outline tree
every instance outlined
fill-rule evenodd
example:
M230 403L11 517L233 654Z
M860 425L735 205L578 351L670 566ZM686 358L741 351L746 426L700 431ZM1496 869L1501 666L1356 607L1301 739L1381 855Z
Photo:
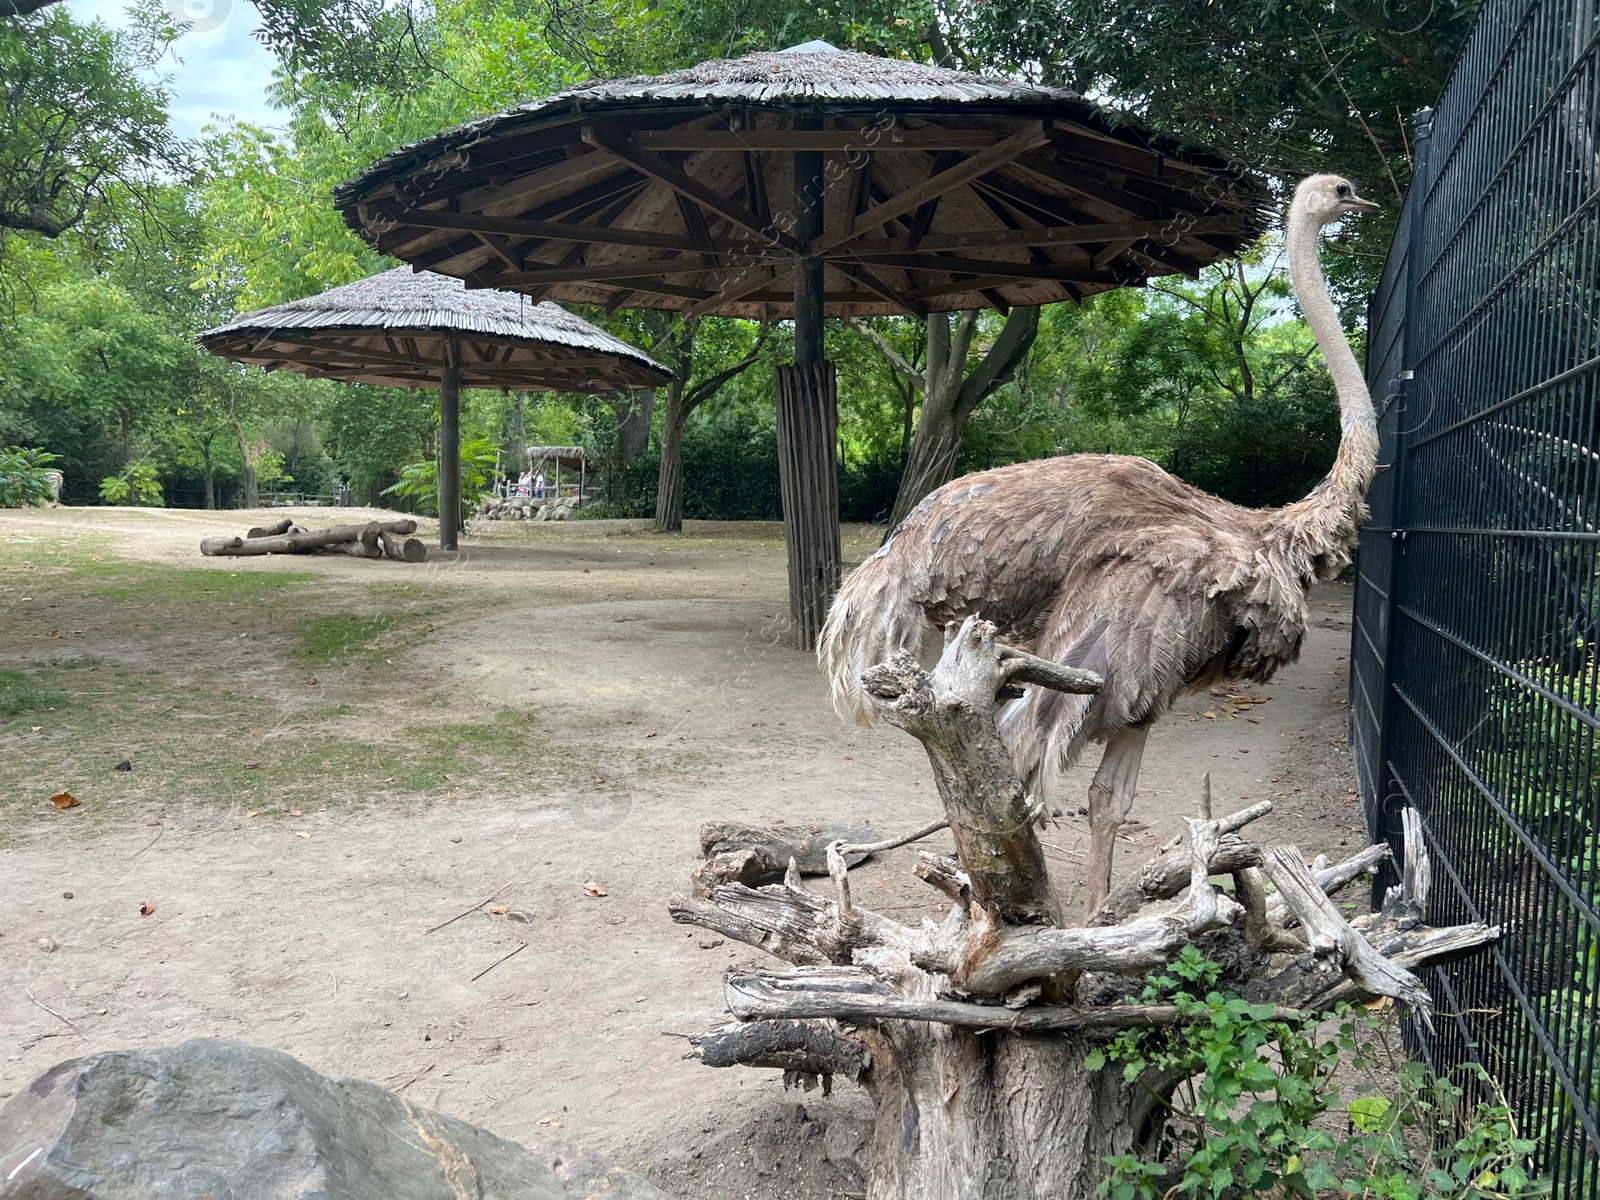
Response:
M920 368L904 356L877 328L862 320L852 324L869 339L909 386L922 395L922 404L888 527L890 534L919 501L953 477L963 429L982 401L1012 378L1038 334L1039 307L1014 308L975 366L970 363L982 315L976 310L962 311L952 331L951 313L934 313L927 318L925 355Z
M1396 0L1381 4L1334 0L1326 4L1286 4L1273 0L1164 0L1156 8L1141 0L994 0L983 5L957 10L927 31L955 62L1001 69L1108 99L1167 133L1219 147L1248 169L1264 171L1287 185L1308 173L1335 170L1360 180L1364 194L1392 194L1384 218L1363 222L1344 245L1348 259L1330 261L1330 277L1345 279L1352 294L1371 290L1410 176L1409 117L1438 98L1478 9L1478 0Z
M666 328L653 351L673 373L673 380L666 386L658 439L660 458L655 523L658 532L682 532L684 492L682 442L685 424L696 409L757 361L772 329L769 325L761 325L750 340L747 322L678 316L662 312L645 315ZM734 360L742 342L743 354ZM695 373L709 371L694 381Z
M134 21L126 30L112 31L100 22L80 23L66 7L14 2L0 13L0 217L0 229L54 238L82 224L96 204L147 199L160 173L184 170L184 147L169 129L164 85L149 82L149 74L179 31L158 3L142 3L134 8Z

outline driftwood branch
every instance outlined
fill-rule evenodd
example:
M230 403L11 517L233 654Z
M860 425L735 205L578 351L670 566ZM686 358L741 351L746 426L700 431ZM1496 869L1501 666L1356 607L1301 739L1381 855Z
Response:
M1086 923L1092 927L1109 926L1125 920L1146 904L1176 897L1189 885L1191 873L1190 841L1180 835L1173 838L1137 873L1116 887ZM1216 821L1219 834L1218 848L1209 867L1214 874L1226 874L1261 864L1260 849L1235 836L1237 830L1271 812L1272 802L1263 801Z
M758 1021L827 1017L854 1023L899 1020L925 1021L979 1030L1000 1030L1029 1033L1163 1027L1183 1023L1185 1018L1178 1006L1129 1004L1104 1006L1038 1005L1020 1009L958 1001L899 997L863 972L858 986L837 971L814 976L806 972L766 973L730 976L725 982L724 995L729 1011L743 1020ZM1297 1010L1274 1006L1268 1019L1301 1021L1307 1018Z

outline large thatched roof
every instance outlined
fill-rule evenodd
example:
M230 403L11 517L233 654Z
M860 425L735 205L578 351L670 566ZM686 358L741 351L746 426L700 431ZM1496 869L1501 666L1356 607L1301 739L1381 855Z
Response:
M348 221L386 253L484 285L565 301L767 317L790 315L793 258L807 252L826 260L829 311L839 314L931 311L1070 300L1160 274L1195 271L1255 238L1270 220L1265 184L1225 157L1171 140L1064 90L812 45L710 62L667 74L588 83L481 119L392 152L334 193ZM795 154L815 151L826 156L826 233L804 248L793 238Z
M401 267L308 297L248 313L199 335L201 345L229 359L349 381L420 387L438 385L447 345L454 347L464 387L607 391L665 383L671 373L643 352L551 302L536 303L521 295L489 289L469 290L459 278Z

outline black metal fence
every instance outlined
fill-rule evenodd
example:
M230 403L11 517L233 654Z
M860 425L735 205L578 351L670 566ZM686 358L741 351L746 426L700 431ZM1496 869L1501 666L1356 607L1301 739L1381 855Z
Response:
M1479 1061L1495 1076L1527 1134L1540 1140L1560 1195L1600 1197L1600 723L1600 562L1600 0L1488 0L1438 107L1418 122L1416 179L1369 318L1368 377L1379 411L1383 460L1359 554L1350 716L1360 787L1373 833L1398 846L1396 810L1412 804L1424 815L1435 864L1434 922L1488 920L1506 931L1494 951L1429 975L1438 1011L1433 1029L1413 1028L1414 1044L1439 1070Z

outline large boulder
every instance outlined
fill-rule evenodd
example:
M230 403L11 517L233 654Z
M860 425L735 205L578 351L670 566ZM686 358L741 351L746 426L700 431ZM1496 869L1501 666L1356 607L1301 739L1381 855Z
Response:
M378 1085L350 1078L323 1076L285 1053L228 1041L197 1039L154 1050L109 1052L60 1063L0 1106L0 1200L424 1200L670 1200L649 1182L557 1138L526 1148L459 1120L420 1107Z

